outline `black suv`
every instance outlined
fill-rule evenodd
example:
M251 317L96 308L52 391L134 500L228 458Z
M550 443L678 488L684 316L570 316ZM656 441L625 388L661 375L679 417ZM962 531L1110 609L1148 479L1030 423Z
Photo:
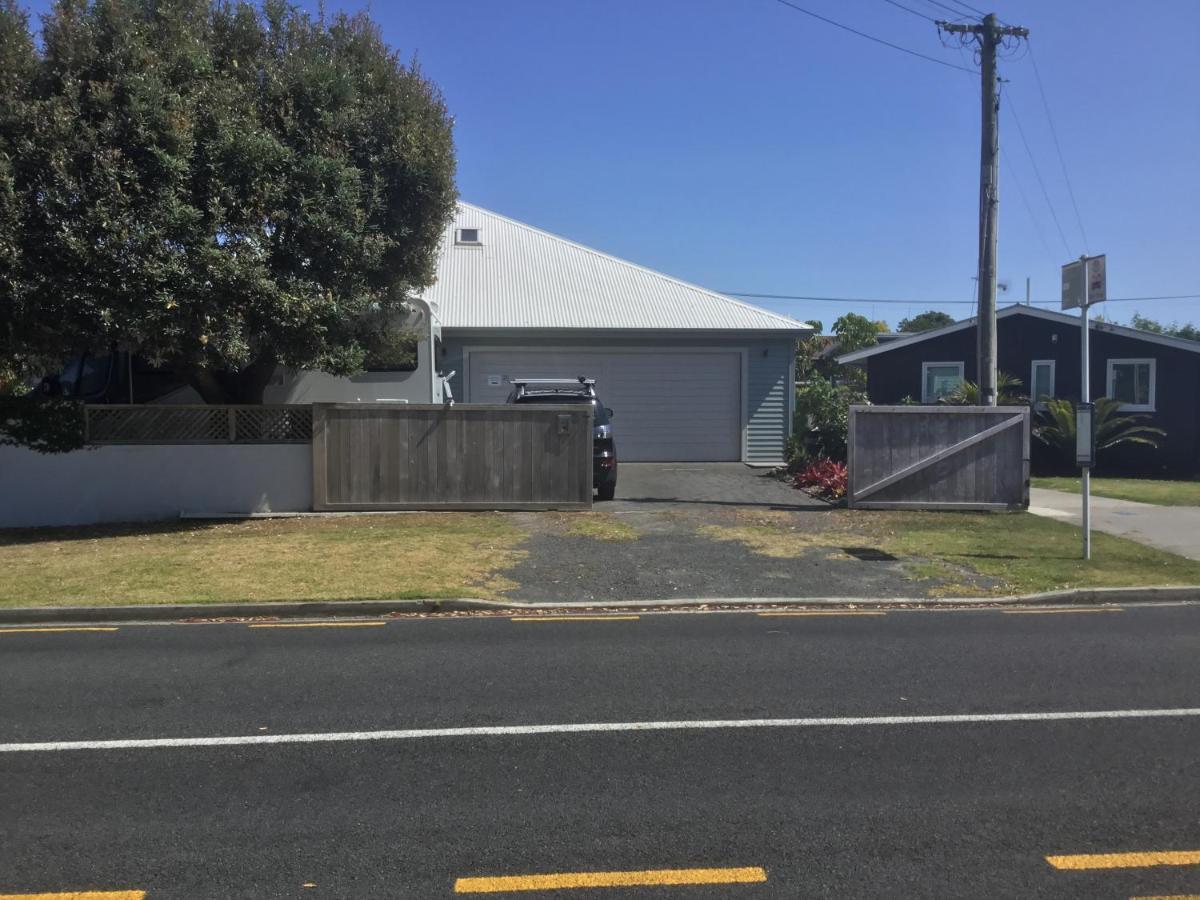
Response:
M603 406L595 392L593 379L581 376L573 379L512 378L513 389L506 400L510 404L555 404L588 403L593 407L593 484L599 500L605 501L614 499L617 481L617 459L611 424L612 410Z

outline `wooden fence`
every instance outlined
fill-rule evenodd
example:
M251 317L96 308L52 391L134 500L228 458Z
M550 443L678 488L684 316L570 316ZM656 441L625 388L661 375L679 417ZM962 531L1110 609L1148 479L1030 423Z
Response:
M1029 507L1029 476L1030 414L1029 407L901 406L851 406L849 416L848 506L863 508L990 509L1019 509Z
M412 404L322 403L313 405L313 510L452 509L589 509L592 502L592 411L588 405L418 405Z
M312 436L312 414L310 405L100 405L84 407L86 441L91 444L200 444L247 443L308 443Z

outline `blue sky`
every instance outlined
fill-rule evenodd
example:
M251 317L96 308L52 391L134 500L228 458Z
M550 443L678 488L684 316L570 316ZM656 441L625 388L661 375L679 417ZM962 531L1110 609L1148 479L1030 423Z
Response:
M976 260L979 147L978 77L904 55L833 28L770 0L462 0L407 0L369 6L389 42L440 84L456 122L460 191L465 200L716 290L846 297L913 298L910 305L757 302L801 318L832 319L849 308L894 323L938 300L971 300ZM1160 0L1140 6L1114 0L1004 0L988 10L1028 28L1092 253L1107 253L1110 297L1200 293L1200 53L1200 5L1193 0ZM1057 300L1060 264L1085 251L1028 57L1002 61L1001 141L1008 159L1001 172L1000 275L1013 283L1008 298L1023 299L1025 276L1032 277L1034 299ZM795 0L808 9L938 58L974 68L969 54L942 46L933 23L880 0ZM1112 304L1102 312L1124 322L1135 310L1158 318L1200 321L1200 300ZM1065 237L1060 237L1012 117L1015 107ZM930 16L946 15L928 0L897 0ZM965 316L970 307L940 307Z

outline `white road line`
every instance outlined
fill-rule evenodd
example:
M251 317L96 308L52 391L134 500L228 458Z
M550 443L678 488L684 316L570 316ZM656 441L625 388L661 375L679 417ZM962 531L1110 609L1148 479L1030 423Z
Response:
M971 714L712 720L693 720L464 727L364 731L242 735L238 736L60 741L0 744L0 752L49 752L53 751L188 748L253 745L357 742L488 736L512 736L691 730L719 730L765 728L800 728L974 724L1200 717L1200 708Z

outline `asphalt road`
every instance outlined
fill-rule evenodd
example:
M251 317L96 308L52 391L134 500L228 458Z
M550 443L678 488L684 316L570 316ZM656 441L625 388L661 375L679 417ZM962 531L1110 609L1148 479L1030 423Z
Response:
M407 619L360 627L252 628L242 625L121 626L117 631L0 632L0 896L55 891L146 891L146 898L432 898L453 896L457 878L682 869L749 870L748 883L552 891L491 896L628 898L661 897L1137 897L1199 894L1200 847L1200 606L1173 606L1090 613L1008 614L997 610L891 612L882 616L643 615L633 620L515 622L504 618ZM944 715L1189 710L1191 715L947 722ZM1169 853L1177 856L1116 856L1119 868L1055 868L1047 855ZM589 723L661 723L647 729L565 731ZM179 738L172 746L114 748L103 741ZM88 749L16 748L62 741L85 742ZM481 728L484 733L432 735L426 729ZM197 745L213 736L242 739L230 745ZM289 734L294 743L252 743Z

